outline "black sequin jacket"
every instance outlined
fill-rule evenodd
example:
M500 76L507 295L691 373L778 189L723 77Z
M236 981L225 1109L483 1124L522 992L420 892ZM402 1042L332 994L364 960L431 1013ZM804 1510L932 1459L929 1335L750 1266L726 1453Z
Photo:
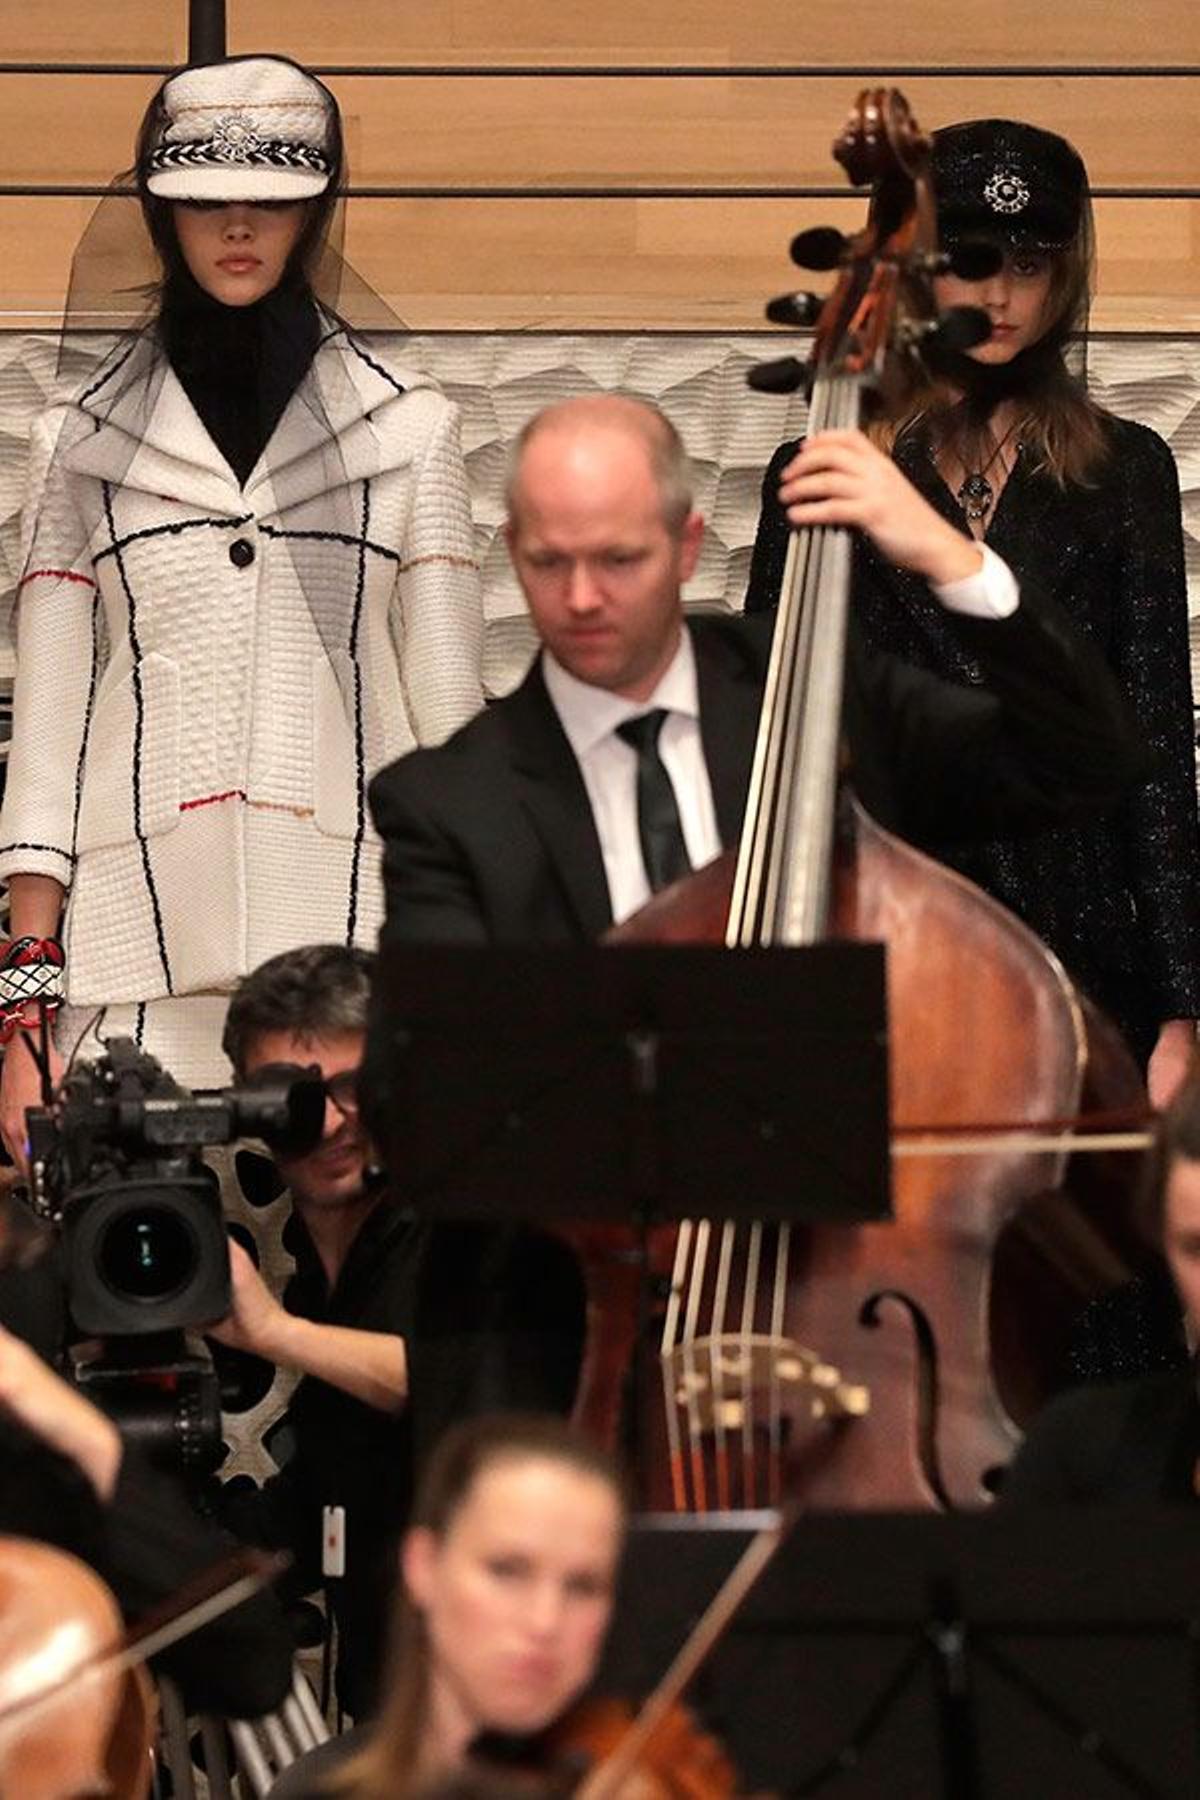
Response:
M1186 594L1178 481L1170 450L1152 430L1130 421L1112 420L1113 449L1093 487L1060 486L1020 456L1000 495L986 539L1021 579L1035 579L1097 644L1120 680L1153 758L1154 775L1106 816L1028 837L936 846L936 853L1018 913L1056 952L1077 982L1121 1025L1139 1057L1147 1058L1163 1019L1200 1016L1200 872ZM983 680L923 579L888 565L865 539L856 548L854 605L867 642L967 685ZM780 471L798 446L782 445L768 467L746 602L747 611L767 611L776 604L786 550L788 525L776 498ZM911 434L897 450L897 461L937 511L965 532L967 521L918 434Z

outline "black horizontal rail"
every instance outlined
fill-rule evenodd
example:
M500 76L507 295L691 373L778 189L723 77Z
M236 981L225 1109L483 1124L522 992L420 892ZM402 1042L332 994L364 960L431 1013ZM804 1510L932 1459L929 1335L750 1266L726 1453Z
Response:
M395 327L380 331L369 329L367 336L447 337L472 338L488 337L561 339L565 335L575 338L610 339L646 338L711 340L731 338L761 340L765 348L772 342L786 344L779 328L763 323L674 326L639 325L635 328L612 325L461 325L413 326L399 321ZM1168 330L1115 327L1089 330L1089 342L1129 339L1141 343L1175 344L1182 340L1200 340L1200 328L1183 325ZM16 325L6 322L7 315L0 311L0 338L58 332L59 325ZM119 327L108 325L71 327L71 338L108 340ZM20 309L22 318L39 317L61 321L61 306L54 308L10 309L15 315ZM812 332L794 331L786 334L789 341L807 342ZM1198 718L1197 741L1200 745L1200 722ZM1200 714L1200 703L1192 710Z
M477 186L437 185L353 186L343 190L343 199L502 200L624 200L628 199L716 201L739 200L838 200L865 196L870 189L845 186L637 186ZM135 197L135 188L88 184L0 183L0 198L44 198ZM1136 200L1200 200L1200 186L1139 188L1095 186L1090 189L1092 199Z
M916 64L887 66L839 65L749 65L707 64L523 64L519 65L393 64L306 64L319 77L363 77L393 79L445 79L451 77L500 79L565 78L609 79L650 78L713 79L856 79L878 86L893 78L1023 79L1096 77L1164 79L1200 77L1200 65L1119 65L1115 64L979 65ZM165 76L181 65L154 63L96 64L0 62L0 75L61 76Z

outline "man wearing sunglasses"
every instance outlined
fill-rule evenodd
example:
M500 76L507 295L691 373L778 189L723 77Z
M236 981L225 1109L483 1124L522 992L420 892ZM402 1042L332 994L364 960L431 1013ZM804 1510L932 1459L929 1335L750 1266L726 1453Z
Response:
M278 1301L239 1242L230 1243L233 1307L209 1335L300 1374L278 1441L290 1441L291 1453L281 1471L260 1490L228 1493L220 1508L224 1522L246 1540L289 1549L296 1560L292 1590L307 1593L328 1577L339 1630L338 1692L345 1711L361 1718L374 1701L399 1533L406 1522L415 1466L454 1418L495 1407L570 1410L583 1334L583 1290L577 1267L566 1248L525 1229L421 1224L391 1204L358 1113L357 1074L364 1050L372 957L346 946L318 944L274 956L241 982L229 1006L223 1041L239 1081L279 1065L320 1070L327 1095L322 1139L308 1154L275 1160L293 1210L283 1238L297 1265Z

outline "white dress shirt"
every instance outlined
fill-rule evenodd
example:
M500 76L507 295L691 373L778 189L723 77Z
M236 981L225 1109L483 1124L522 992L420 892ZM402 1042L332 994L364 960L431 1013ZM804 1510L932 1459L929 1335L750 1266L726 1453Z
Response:
M721 846L710 781L701 740L695 654L690 635L685 628L672 661L648 700L633 701L576 679L544 648L541 659L547 690L581 770L600 843L614 923L621 923L651 897L638 834L636 791L637 752L617 734L617 727L634 716L662 707L666 714L659 740L660 755L675 792L685 844L693 869L699 869L720 854ZM1014 575L989 546L981 545L984 566L975 574L933 589L947 610L981 618L1004 618L1016 610L1020 593Z
M667 712L659 739L660 754L676 795L685 845L693 868L700 868L719 854L721 847L710 782L701 741L695 655L690 634L684 629L675 655L649 699L636 702L580 681L563 668L548 651L543 651L543 674L551 698L581 770L600 842L614 923L624 920L651 897L638 834L636 791L637 752L615 733L627 719L660 707Z

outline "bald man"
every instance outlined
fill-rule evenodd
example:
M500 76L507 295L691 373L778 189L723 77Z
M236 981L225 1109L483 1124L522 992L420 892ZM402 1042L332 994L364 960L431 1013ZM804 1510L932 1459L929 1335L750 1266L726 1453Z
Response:
M685 864L696 869L738 839L757 725L771 622L726 615L684 618L680 591L696 567L703 535L683 447L666 418L649 404L619 396L594 396L553 405L531 420L516 445L508 491L507 544L542 647L523 684L437 749L416 751L376 776L370 802L385 845L387 918L381 943L550 943L590 940L637 909L659 883L647 865L637 807L643 752L621 732L627 722L660 711L655 748L673 801ZM810 440L801 458L803 523L848 525L866 531L889 559L928 578L987 679L978 691L964 690L889 658L868 658L851 639L843 715L856 791L879 821L915 841L1038 826L1110 800L1138 771L1141 759L1108 673L1067 621L1034 595L1020 595L1005 564L937 516L896 467L859 433L829 432Z

